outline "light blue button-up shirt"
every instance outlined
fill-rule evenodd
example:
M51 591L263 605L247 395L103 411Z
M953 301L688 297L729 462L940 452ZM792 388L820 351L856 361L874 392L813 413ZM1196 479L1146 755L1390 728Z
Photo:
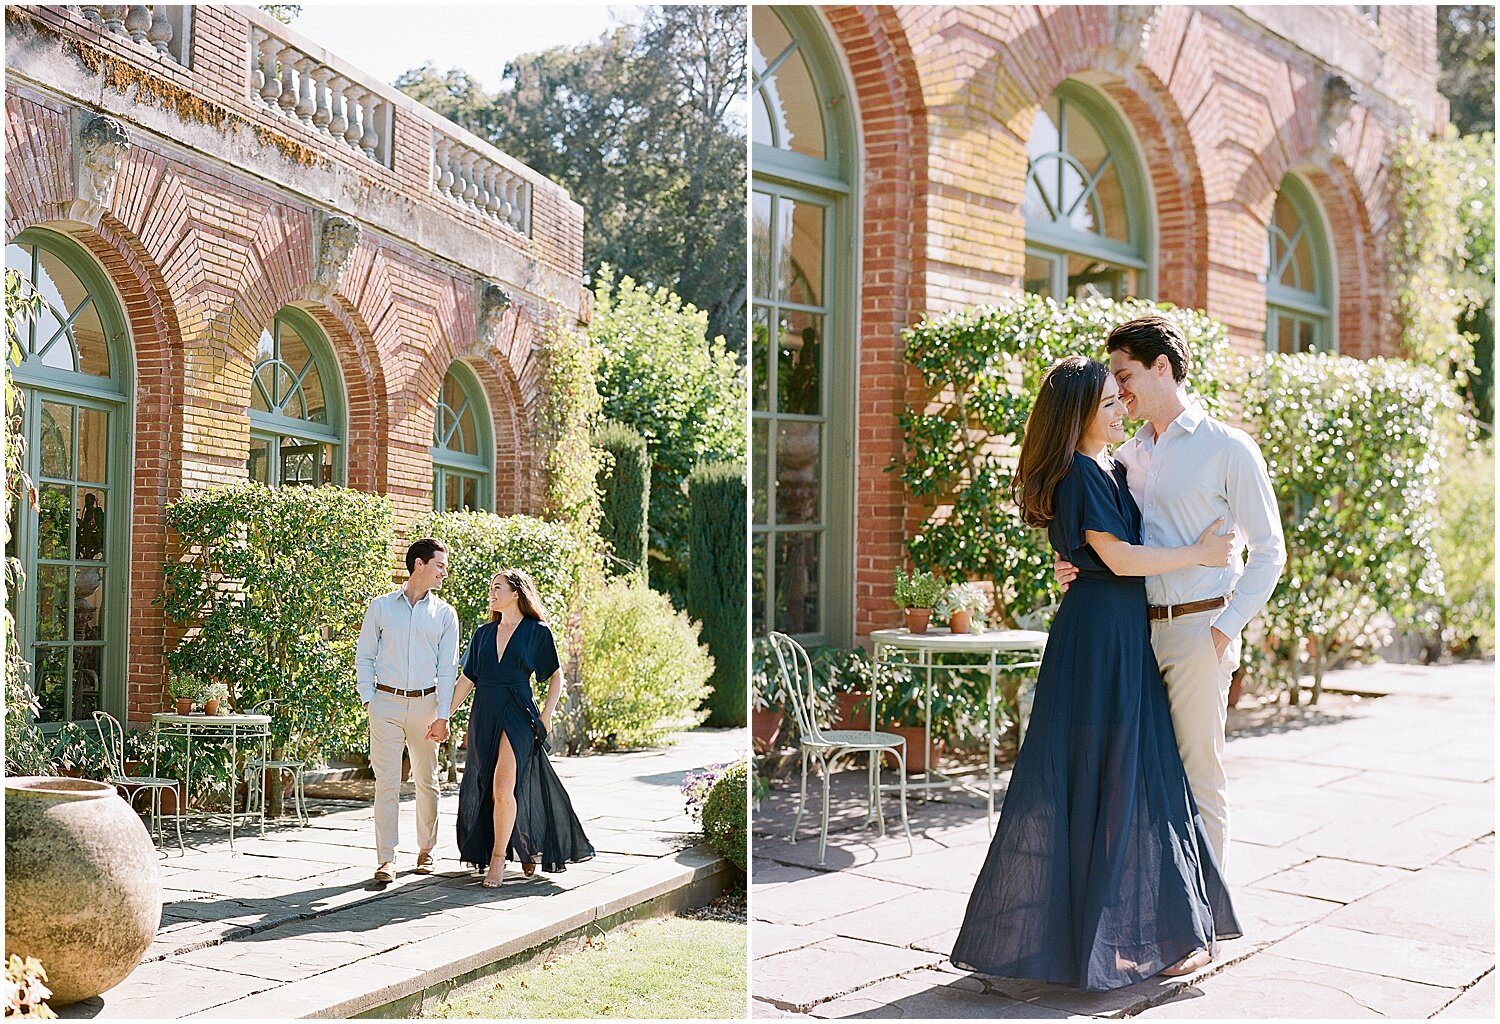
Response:
M369 703L374 699L376 683L403 690L420 690L436 686L437 717L446 720L450 714L458 664L459 622L456 610L431 591L413 605L403 587L373 600L364 617L355 656L357 686L362 702Z
M1275 497L1259 447L1247 433L1207 416L1197 404L1189 404L1159 438L1148 421L1114 453L1127 468L1127 483L1142 513L1143 544L1156 548L1193 545L1204 529L1222 515L1239 536L1230 567L1195 566L1145 578L1148 600L1155 607L1208 600L1233 591L1231 603L1216 616L1213 625L1232 639L1258 613L1272 594L1286 561L1285 543ZM1248 546L1248 556L1241 567L1241 556Z

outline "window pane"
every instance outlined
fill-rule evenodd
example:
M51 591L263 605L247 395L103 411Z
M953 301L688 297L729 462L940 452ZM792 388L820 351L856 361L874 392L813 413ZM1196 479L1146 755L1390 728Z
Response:
M104 483L108 481L108 414L102 410L79 408L78 413L78 458L77 479L83 482Z
M90 720L93 712L100 709L102 700L101 669L102 648L98 646L87 646L73 649L73 685L72 720Z
M824 208L819 205L780 199L778 215L778 239L781 246L781 257L779 270L780 298L805 305L821 305L824 237Z
M269 452L275 443L258 439L252 439L247 470L248 480L268 485L273 483L270 474L271 461L269 457Z
M762 78L759 84L767 121L756 141L821 159L826 156L821 106L804 56L799 50L787 57L769 78ZM791 39L785 27L774 13L759 7L752 7L755 59L763 69L784 52Z
M768 510L768 483L767 478L769 462L769 420L757 419L752 425L752 523L762 524L767 522Z
M820 522L821 446L821 424L805 422L783 422L778 424L776 448L776 517L778 523L812 524Z
M464 500L467 507L471 510L479 510L481 506L479 490L480 484L478 478L470 477L465 480L464 495Z
M67 559L71 550L71 529L74 512L72 504L72 489L66 485L56 484L44 484L38 490L38 556L42 558Z
M764 635L768 630L766 611L769 596L766 591L766 563L767 547L765 534L755 534L752 543L750 577L750 598L752 613L752 634L758 636Z
M1028 159L1034 172L1028 175L1023 211L1025 216L1042 220L1055 219L1058 200L1058 166L1050 155L1060 150L1060 100L1054 95L1043 104L1034 120L1027 147Z
M67 709L66 688L69 659L67 649L52 648L46 649L39 647L37 651L35 679L35 689L40 702L39 721L59 722L64 720Z
M104 588L104 569L81 565L74 572L73 598L74 606L73 610L74 640L85 641L97 641L103 639L101 623L103 614Z
M1068 293L1079 299L1096 296L1119 300L1136 294L1136 276L1135 271L1084 256L1068 255Z
M1029 252L1025 255L1024 278L1024 290L1029 293L1045 296L1054 296L1053 280L1054 260Z
M1296 329L1294 319L1283 314L1278 314L1276 318L1277 324L1277 341L1278 352L1289 353L1295 351Z
M444 511L456 511L461 505L461 482L458 477L452 474L446 474L444 484Z
M60 403L43 401L41 409L41 472L43 476L72 478L72 452L74 433L73 406Z
M791 533L776 535L776 563L775 567L776 589L775 628L791 634L819 632L819 535L811 533Z
M1130 242L1125 198L1117 169L1112 164L1097 180L1095 192L1102 219L1102 233L1107 237L1124 242Z
M37 568L39 599L37 610L37 631L36 636L38 641L64 641L68 639L69 602L68 581L68 566L42 565Z
M773 208L775 204L774 198L762 192L752 192L752 285L755 298L771 298L771 267L775 258L772 230Z
M1273 224L1284 238L1278 240L1278 260L1286 260L1276 283L1313 293L1317 288L1304 226L1293 205L1284 195L1279 194L1274 207ZM1290 246L1290 258L1286 258L1286 250Z
M282 437L279 446L279 483L283 486L318 486L332 481L332 446L315 442L306 442L290 437Z
M768 399L769 383L769 366L770 308L758 304L753 308L752 317L751 361L752 381L752 409L756 411L769 411Z
M105 557L106 533L106 511L107 491L90 488L80 488L78 493L81 507L78 513L75 542L76 546L76 558L83 560L101 560Z
M1317 350L1317 335L1316 326L1312 321L1303 320L1298 323L1298 352L1313 352Z
M257 366L252 380L251 409L261 412L270 412L275 401L274 397L278 388L280 375L277 367L273 362Z
M821 373L823 317L799 312L785 311L781 322L778 343L777 392L777 411L817 416L821 411L822 378Z

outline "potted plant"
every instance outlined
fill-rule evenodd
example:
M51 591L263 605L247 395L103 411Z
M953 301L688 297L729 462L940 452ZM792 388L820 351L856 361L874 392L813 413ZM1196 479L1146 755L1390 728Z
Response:
M774 654L767 638L758 638L754 641L752 656L752 704L751 721L752 743L757 752L766 752L775 748L782 726L785 703Z
M201 679L189 673L174 673L169 680L167 689L176 702L176 714L187 715L192 713L193 707L201 698L204 690L204 684Z
M861 648L848 649L834 646L824 646L811 654L815 694L827 696L833 707L830 728L867 730L871 728L869 707L873 681L873 667L866 652Z
M909 574L898 568L894 578L894 596L896 604L905 611L906 627L911 633L926 633L933 607L943 594L945 584L932 573L924 570L915 571Z
M109 774L104 749L96 730L73 720L63 724L56 734L52 754L53 772L66 777L102 780Z
M878 713L880 730L902 736L906 739L905 759L907 773L925 772L930 764L935 767L937 753L943 747L951 714L952 699L942 686L934 686L931 696L930 718L924 677L918 673L905 670L887 668L882 672L879 687ZM932 745L930 751L926 744L929 720ZM894 766L894 758L888 755L886 763Z
M204 713L209 716L215 716L219 714L221 703L227 704L229 697L228 686L222 682L213 682L203 690Z
M989 605L989 599L981 587L971 581L950 586L934 607L934 613L941 618L947 619L951 633L968 633L976 622L982 626L984 621L984 614Z

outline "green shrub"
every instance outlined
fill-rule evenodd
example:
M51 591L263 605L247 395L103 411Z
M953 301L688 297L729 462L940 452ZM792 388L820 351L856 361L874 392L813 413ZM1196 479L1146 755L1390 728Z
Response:
M606 554L612 558L610 568L613 573L644 572L649 542L648 512L649 506L650 460L646 442L639 432L621 424L609 422L598 433L594 443L609 456L609 465L600 470L598 481L602 511L601 532Z
M686 599L686 563L689 510L685 486L688 474L702 462L743 461L746 454L744 379L742 370L721 337L707 337L707 316L665 289L640 288L630 277L617 278L607 265L598 274L589 336L602 352L598 384L605 417L636 430L646 439L652 459L649 508L651 584L681 607Z
M1188 383L1209 413L1221 416L1226 412L1222 385L1230 369L1228 337L1224 327L1200 312L1135 300L1119 302L1103 299L1058 303L1049 298L1026 294L1005 297L998 303L924 320L905 332L905 358L922 374L926 404L907 406L899 417L905 436L905 455L897 470L911 496L936 508L908 542L914 564L958 583L967 578L993 581L995 625L1015 629L1024 617L1056 602L1060 595L1052 576L1053 557L1045 532L1025 526L1009 497L1017 449L1042 375L1058 358L1078 354L1105 361L1104 338L1113 326L1149 312L1164 312L1180 324L1193 357Z
M166 521L181 541L181 558L165 566L166 614L189 629L167 659L172 670L228 684L233 708L245 709L273 696L279 701L272 725L273 744L300 756L329 755L367 745L367 722L354 682L354 650L365 609L373 596L392 588L392 505L387 497L336 487L270 489L254 482L191 493L168 505Z
M897 606L904 609L932 609L947 590L946 584L931 572L917 570L909 574L898 568L895 572L893 581L894 599Z
M1447 648L1455 654L1468 657L1491 655L1495 648L1495 459L1492 439L1475 440L1456 430L1443 463L1438 502L1439 523L1433 540L1443 572L1446 595L1442 608L1443 639Z
M701 623L702 636L715 663L710 699L708 724L718 726L743 726L746 720L747 579L746 574L746 490L743 465L732 463L712 463L696 469L689 478L690 512L687 612Z
M702 810L704 835L710 847L744 873L748 868L748 763L742 760L732 765L715 781L710 789Z
M1266 609L1265 633L1274 680L1287 687L1295 703L1304 649L1309 657L1315 702L1321 691L1322 673L1345 657L1356 644L1366 645L1378 621L1437 627L1444 580L1434 548L1438 475L1443 456L1441 417L1458 403L1450 384L1431 369L1392 359L1361 360L1322 353L1266 356L1250 371L1243 412L1266 460L1286 538L1288 562Z
M439 594L456 609L460 622L460 657L475 629L489 619L489 585L495 573L506 568L522 568L535 579L563 666L569 663L570 645L568 625L580 608L580 586L591 554L568 526L523 515L501 516L486 512L455 511L429 514L413 524L404 542L408 544L427 535L442 541L448 549L448 574ZM584 721L587 714L576 673L567 673L567 690L553 723L559 744L576 752L585 734ZM456 735L466 726L469 704L450 719L450 728ZM538 681L539 698L545 695L545 681Z
M596 543L601 515L597 482L602 460L599 451L593 446L591 434L600 421L601 400L596 382L599 375L600 351L585 334L553 321L543 330L539 355L542 377L548 385L536 422L536 437L547 487L542 513L548 520L566 523L583 542Z
M707 682L713 671L713 662L706 649L698 645L698 629L685 614L674 611L668 598L635 581L617 579L606 586L585 610L581 680L588 711L588 733L592 746L607 748L647 746L668 740L672 732L696 726L708 713L697 709L708 694Z

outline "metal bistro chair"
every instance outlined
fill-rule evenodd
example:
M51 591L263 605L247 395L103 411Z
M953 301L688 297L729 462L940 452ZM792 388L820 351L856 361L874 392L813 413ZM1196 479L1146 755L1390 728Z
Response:
M264 781L266 771L291 773L293 783L294 804L299 827L307 826L308 822L303 787L305 760L287 758L262 760L258 757L247 757L244 777L247 785L246 811L253 814L256 807L261 807L263 815L266 796ZM271 697L256 706L251 713L273 716L278 700Z
M107 758L110 775L107 781L119 789L125 790L125 796L134 809L134 797L142 790L150 791L151 828L155 832L157 845L162 844L161 819L161 793L166 790L178 791L179 779L131 776L125 772L124 757L124 732L120 723L105 711L94 711L93 715ZM182 809L179 805L177 814L173 815L180 850L185 852L181 831Z
M769 638L778 663L783 691L790 696L793 714L798 728L801 757L801 780L798 811L789 840L795 843L806 800L807 765L809 757L816 758L821 771L823 796L818 865L825 865L828 828L830 775L839 758L864 752L869 754L866 815L863 827L868 827L872 815L878 820L881 837L885 836L885 820L879 808L879 766L881 755L888 750L896 756L900 791L900 813L910 855L913 850L906 805L905 737L872 730L824 730L817 724L813 696L813 676L810 659L803 647L789 636L772 631Z

